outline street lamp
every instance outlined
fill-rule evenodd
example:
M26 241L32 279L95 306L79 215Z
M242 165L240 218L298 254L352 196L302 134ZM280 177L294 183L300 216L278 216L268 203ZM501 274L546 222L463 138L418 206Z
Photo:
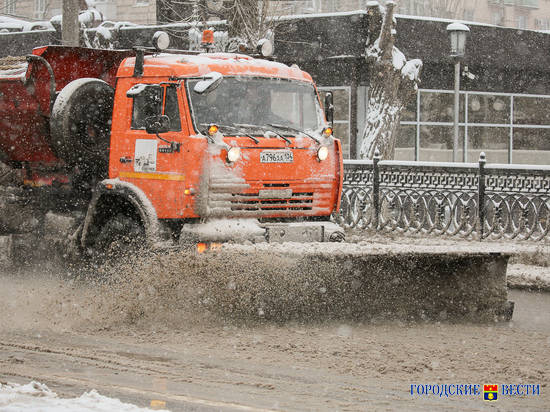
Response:
M455 22L450 24L446 28L450 36L451 48L451 58L455 61L454 90L454 127L453 150L453 162L458 162L459 131L459 98L460 76L460 63L464 56L465 51L466 37L470 29L464 24ZM464 139L463 152L463 161L466 162L466 143Z

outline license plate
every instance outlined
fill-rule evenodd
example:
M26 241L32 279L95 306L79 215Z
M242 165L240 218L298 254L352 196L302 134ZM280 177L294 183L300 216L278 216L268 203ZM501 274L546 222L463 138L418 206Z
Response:
M278 150L276 151L262 151L260 154L260 163L293 163L293 152L285 150Z
M292 197L292 189L262 189L264 190L259 190L259 195L260 199L286 199Z

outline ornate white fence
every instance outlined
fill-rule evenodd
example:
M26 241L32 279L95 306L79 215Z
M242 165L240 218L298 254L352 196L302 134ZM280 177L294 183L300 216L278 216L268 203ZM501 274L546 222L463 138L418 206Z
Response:
M478 163L449 163L382 161L376 157L372 160L346 160L343 192L340 214L335 219L345 227L350 228L460 236L482 239L519 239L542 240L547 237L550 226L550 167L502 164L486 164L485 154L481 153Z

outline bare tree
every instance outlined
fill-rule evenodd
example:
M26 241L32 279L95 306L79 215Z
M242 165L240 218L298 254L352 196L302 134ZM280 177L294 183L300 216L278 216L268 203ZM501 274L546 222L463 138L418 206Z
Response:
M422 66L421 60L415 59L407 61L402 52L394 46L395 40L395 20L393 14L395 3L389 0L384 7L377 1L369 1L367 5L368 13L368 36L366 52L371 81L370 80L366 121L366 125L362 135L362 140L360 151L360 158L372 158L376 150L380 150L380 155L385 159L393 159L395 150L395 144L401 113L407 102L414 94L418 87L420 73Z
M160 16L163 20L173 22L197 22L206 23L209 19L214 18L227 21L229 41L227 51L235 51L238 44L245 44L249 47L255 46L260 39L270 36L276 26L278 21L276 16L280 15L283 8L279 3L265 0L157 0L163 5L162 10L169 10L166 16Z

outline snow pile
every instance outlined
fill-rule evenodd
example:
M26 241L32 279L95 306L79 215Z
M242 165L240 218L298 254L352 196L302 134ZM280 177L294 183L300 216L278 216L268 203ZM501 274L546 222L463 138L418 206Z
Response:
M144 253L140 256L133 256L93 269L90 278L98 280L97 293L92 303L95 309L89 320L91 324L108 328L129 325L184 328L191 324L233 321L312 321L336 319L366 320L378 317L396 319L443 319L470 317L477 320L492 319L506 301L505 259L486 259L477 246L455 248L451 253L445 248L404 245L397 249L383 245L337 243L288 243L279 244L224 245L221 249L201 254L187 250L173 251L166 254ZM484 275L484 282L479 282L479 273Z
M508 286L513 288L522 289L534 289L550 291L550 267L544 267L521 264L508 265L507 278Z
M0 384L0 409L4 412L21 412L26 411L55 412L109 412L113 411L126 412L143 412L152 411L151 409L138 407L130 404L121 402L120 400L103 396L94 390L85 393L81 396L77 398L64 399L60 398L45 385L32 380L29 384L24 385L12 384Z

